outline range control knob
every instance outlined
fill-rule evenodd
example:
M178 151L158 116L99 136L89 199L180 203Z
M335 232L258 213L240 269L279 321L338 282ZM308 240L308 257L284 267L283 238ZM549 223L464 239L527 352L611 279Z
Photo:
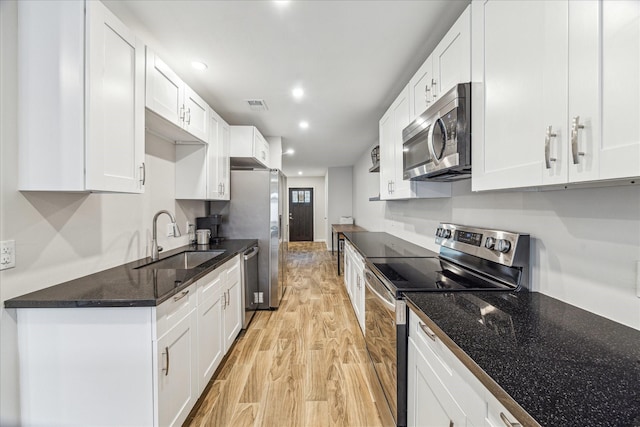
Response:
M451 236L451 230L447 229L443 229L442 232L442 237L446 238L450 238Z
M509 241L507 240L501 239L497 241L496 250L500 252L505 253L509 252L511 245Z
M488 249L494 249L496 241L497 240L493 237L487 237L486 241L484 246Z
M440 228L437 228L436 232L436 236L438 237L442 237L442 230L444 229Z

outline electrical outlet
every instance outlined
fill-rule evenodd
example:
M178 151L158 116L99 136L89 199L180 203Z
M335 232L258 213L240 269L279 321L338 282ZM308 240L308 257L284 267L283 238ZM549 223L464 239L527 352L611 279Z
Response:
M15 267L15 240L8 240L0 242L0 270L3 270Z
M173 225L170 223L166 225L166 236L168 237L172 237L174 236Z

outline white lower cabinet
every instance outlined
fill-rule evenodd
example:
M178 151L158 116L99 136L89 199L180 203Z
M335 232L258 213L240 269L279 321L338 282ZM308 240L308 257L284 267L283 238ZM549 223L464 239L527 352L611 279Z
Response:
M414 341L410 337L408 353L409 376L408 387L408 426L462 426L466 425L465 415L454 398L439 380L425 357L418 349Z
M181 426L241 330L243 306L241 298L239 261L237 256L156 307L145 307L17 309L21 415L23 425L166 426Z
M365 293L364 288L365 284L364 279L364 260L362 257L349 242L345 240L344 251L344 275L345 285L360 327L363 333L365 332Z
M210 273L198 282L198 352L198 389L200 393L202 392L218 367L225 353L222 325L223 325L223 298L222 275L219 270L215 270L214 272Z
M156 352L157 368L156 372L158 400L158 425L163 426L181 426L198 398L198 378L196 374L196 359L197 353L193 351L197 344L197 311L193 309L167 332L158 339Z
M500 402L453 353L418 316L413 310L409 310L408 376L407 387L407 412L408 426L474 426L501 427L507 425L523 425L520 421L507 410Z

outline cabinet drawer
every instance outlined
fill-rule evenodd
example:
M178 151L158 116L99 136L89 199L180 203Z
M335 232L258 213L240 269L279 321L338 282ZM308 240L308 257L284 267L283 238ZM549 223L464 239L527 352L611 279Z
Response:
M212 297L211 296L215 294L216 290L223 286L223 279L224 267L220 267L209 273L202 278L198 280L197 285L197 302L199 306L201 304L205 301Z
M451 366L451 357L455 357L449 351L444 344L427 325L419 319L417 315L410 309L410 318L409 322L410 328L409 336L413 339L418 349L428 360L434 372L443 383L448 386L452 385L453 370Z
M196 306L197 297L196 294L196 283L181 291L169 299L158 306L156 312L156 319L157 323L156 330L156 337L160 337L188 315Z

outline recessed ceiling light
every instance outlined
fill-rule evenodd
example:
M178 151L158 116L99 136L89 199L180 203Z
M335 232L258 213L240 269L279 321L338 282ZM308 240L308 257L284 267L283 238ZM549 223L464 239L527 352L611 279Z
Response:
M199 61L192 61L193 62L191 64L194 69L202 71L205 70L209 67L203 62Z
M291 155L295 153L294 149L291 148L287 149L287 150L282 153L286 155Z
M290 2L289 0L274 0L274 4L279 7L283 7L287 6Z
M306 121L301 121L299 124L300 128L303 129L307 129L309 127L309 123Z
M293 89L292 92L293 97L297 99L301 99L304 95L304 91L301 87L297 87Z
M298 175L302 175L304 173L302 171L298 171Z

